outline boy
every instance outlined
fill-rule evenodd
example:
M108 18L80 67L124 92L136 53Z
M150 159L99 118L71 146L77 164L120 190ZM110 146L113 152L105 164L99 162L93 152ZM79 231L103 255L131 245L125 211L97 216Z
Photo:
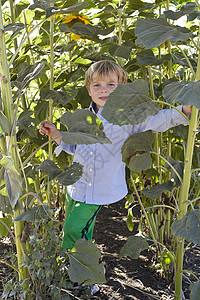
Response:
M46 120L41 123L40 134L45 134L55 139L56 142L59 146L55 149L58 156L62 150L74 155L74 161L83 165L83 173L81 178L74 184L67 188L66 220L63 227L64 233L62 247L68 249L72 249L76 241L81 238L92 240L93 230L96 216L103 205L113 203L118 201L126 196L127 192L127 187L125 179L125 165L122 161L121 152L121 148L128 137L133 134L149 130L163 132L170 128L181 124L188 125L187 120L178 112L174 109L161 110L157 115L148 117L145 122L137 125L129 126L119 126L111 124L101 116L102 109L110 93L113 92L119 83L125 84L127 81L127 74L120 66L113 62L105 60L97 62L91 65L86 73L85 82L88 92L92 99L92 102L89 109L102 121L105 134L113 144L107 144L77 145L72 146L64 144L61 140L61 134L52 123ZM180 106L179 109L183 111L187 117L191 112L191 106Z

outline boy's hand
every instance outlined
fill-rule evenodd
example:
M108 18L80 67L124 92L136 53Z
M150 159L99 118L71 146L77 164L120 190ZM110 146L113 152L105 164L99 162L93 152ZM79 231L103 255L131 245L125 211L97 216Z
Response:
M61 133L56 127L56 126L49 121L47 120L45 120L41 122L41 127L39 131L41 135L47 134L46 135L53 138L53 140L54 138L56 142L59 146L61 143Z
M188 116L191 114L192 110L192 105L183 105L182 110L185 115Z

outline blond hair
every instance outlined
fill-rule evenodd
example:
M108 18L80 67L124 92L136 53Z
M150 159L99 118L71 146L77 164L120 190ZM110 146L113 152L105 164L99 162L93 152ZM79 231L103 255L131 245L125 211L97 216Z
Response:
M88 88L92 80L93 74L96 73L97 73L97 77L99 77L101 78L107 75L109 75L109 73L114 73L117 75L118 79L118 83L122 83L123 84L127 83L127 74L123 69L123 68L116 63L112 61L106 60L102 60L92 64L86 72L85 77L85 84L87 88Z

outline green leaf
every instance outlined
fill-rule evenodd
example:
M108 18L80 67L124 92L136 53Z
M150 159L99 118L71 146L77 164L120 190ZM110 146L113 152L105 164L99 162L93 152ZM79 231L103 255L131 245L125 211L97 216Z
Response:
M174 26L169 24L164 18L161 17L157 19L139 19L136 24L135 29L135 34L139 37L137 38L141 39L146 48L148 49L160 46L167 40L168 40L173 43L175 43L178 41L186 41L192 36L192 32L188 29L184 27Z
M195 209L194 211L190 212L181 219L179 220L175 220L172 225L172 233L177 236L185 239L189 242L195 243L200 245L200 236L199 232L200 224L200 209Z
M9 229L10 227L11 229L12 222L12 218L11 216L7 216L3 218L0 218L0 220L3 222L0 222L0 237L7 236L9 232L7 228L4 226L7 225Z
M53 7L49 5L45 7L46 18L50 17L51 15L58 14L77 14L82 10L88 7L88 3L85 1L80 2L82 3L77 3L67 8L62 9L58 7Z
M173 187L174 189L174 183L170 180L166 182L161 184L157 184L153 187L149 189L145 188L142 191L143 194L148 197L152 199L156 199L160 197L164 191L172 191Z
M130 230L128 231L133 231L134 227L133 216L132 211L130 208L128 211L127 220L126 219L127 228Z
M153 136L152 131L147 131L141 133L135 134L131 136L127 139L122 147L121 151L122 155L122 161L126 163L127 167L136 172L147 169L151 166L152 162L150 155L150 151L152 151Z
M71 166L67 167L63 167L64 171L57 176L57 179L60 184L65 185L69 185L73 184L82 176L83 166L78 163L74 162Z
M39 169L43 171L43 172L49 176L49 179L50 181L57 177L61 172L62 174L62 170L58 167L57 166L54 162L48 159L46 160L45 160L38 166L36 170L40 170Z
M189 14L193 13L196 7L196 4L192 2L187 2L189 3L185 3L187 4L185 5L179 10L178 10L175 12L171 10L166 11L164 12L165 16L169 19L176 20L185 15L185 14Z
M7 196L3 195L0 192L0 212L1 210L4 214L8 213L6 214L12 214L13 212L12 208L10 204L9 198Z
M144 2L140 0L129 0L128 3L128 9L131 10L139 10L145 7L145 2Z
M91 111L78 109L74 112L76 113L66 112L61 118L61 122L68 127L68 131L66 132L62 132L62 139L66 144L71 145L83 144L104 143L111 143L102 130L103 126L101 122Z
M14 209L16 205L20 195L22 191L22 182L21 177L17 171L16 170L12 159L9 157L4 156L0 161L0 163L3 167L4 173L4 180L8 195L11 207Z
M87 285L89 284L100 283L105 283L106 281L105 277L104 272L103 264L99 264L99 259L101 258L101 254L96 245L90 241L88 241L84 239L80 239L75 243L74 248L72 252L68 252L70 262L69 273L70 279L74 282L78 282L79 284L84 283ZM74 251L75 248L75 253Z
M6 169L4 174L4 178L6 187L8 194L11 206L14 208L20 195L22 191L22 184L21 177L17 172L10 169Z
M57 167L57 166L53 161L49 160L44 160L36 170L41 170L46 174L49 176L49 180L57 179L60 184L66 185L70 185L76 182L81 176L83 167L78 163L74 162L71 166L62 168Z
M4 31L6 32L9 31L13 31L13 35L12 33L11 37L12 38L22 30L26 27L25 26L23 23L11 23L4 27Z
M96 30L95 26L93 26L89 24L85 24L79 22L75 23L70 29L70 33L71 32L77 35L81 36L85 36L90 37L96 34Z
M190 284L190 288L189 288L191 292L190 295L190 299L193 300L198 300L200 299L199 294L200 296L200 280L195 282L194 282Z
M58 91L54 90L50 90L46 89L41 90L41 97L43 100L52 99L55 103L59 103L64 105L71 101L73 99L74 99L77 94L77 89L76 91L75 87L71 87L65 90Z
M163 96L167 102L172 103L179 103L185 105L192 105L196 106L196 108L200 109L200 81L190 82L184 81L180 81L182 82L174 82L167 85L165 87L163 91Z
M38 101L37 105L34 107L35 113L35 118L36 118L38 123L40 123L42 121L47 119L49 110L49 101Z
M27 1L20 1L17 5L16 3L14 7L15 9L15 18L16 18L20 15L22 11L28 7L30 3Z
M161 108L151 100L148 95L149 89L147 83L143 79L138 79L131 83L127 84L119 84L115 90L109 95L108 99L105 104L102 112L102 116L111 123L121 126L124 125L132 125L141 123L145 121L148 116L157 114Z
M48 205L39 205L41 206L34 207L30 209L26 212L21 214L14 219L13 221L21 221L34 222L34 223L38 220L44 219L48 219L51 218L52 214L52 212L49 208Z
M154 54L152 50L148 49L149 50L144 50L140 52L137 56L137 63L141 65L159 65L166 61L169 61L171 57L172 56L168 54L163 56L161 59L158 59L158 58L154 56Z
M4 112L0 111L0 126L3 132L7 135L11 134L10 133L11 127L11 125L8 119L3 113Z
M45 64L44 62L40 62L33 65L22 64L20 67L21 68L17 77L17 78L12 84L16 85L20 90L23 89L28 86L31 81L37 79L42 73L45 66Z
M78 89L78 92L76 96L76 101L78 101L81 105L81 106L83 109L89 107L89 106L91 102L91 97L90 97L86 88L87 87L82 87Z
M131 257L133 259L138 259L139 256L141 251L148 249L148 244L145 238L144 238L140 236L135 236L137 235L128 237L128 239L126 243L122 248L120 252L120 257L127 256Z
M129 58L131 52L133 47L133 43L130 44L132 44L131 46L124 44L120 45L114 44L116 45L111 45L109 49L109 53L114 57L114 56L121 57L127 59Z

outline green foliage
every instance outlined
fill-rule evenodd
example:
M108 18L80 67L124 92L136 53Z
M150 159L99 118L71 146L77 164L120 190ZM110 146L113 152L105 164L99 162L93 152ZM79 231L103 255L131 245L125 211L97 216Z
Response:
M190 288L191 293L190 295L190 299L193 300L197 300L199 299L200 291L200 281L195 281L197 282L191 283Z
M109 95L108 100L105 104L103 109L102 114L109 122L120 126L125 125L132 125L141 123L146 120L148 116L157 114L160 109L159 106L152 101L151 100L148 95L149 91L147 83L143 79L139 79L129 84L119 84L115 90Z
M121 150L122 154L122 159L126 164L130 170L138 172L142 170L144 170L150 167L152 163L152 161L150 155L150 151L152 150L153 136L152 131L146 131L146 132L135 134L129 137L125 142Z
M140 236L130 236L127 241L125 245L122 248L120 252L120 257L127 256L131 257L133 259L138 259L139 256L141 251L148 249L148 244L145 238Z
M69 145L85 144L102 143L110 143L109 139L108 139L103 131L102 132L103 127L100 120L91 112L87 110L76 110L75 113L65 112L61 118L61 122L65 125L67 126L68 130L67 132L62 132L62 140Z
M200 210L198 209L195 210L190 212L186 215L180 220L175 220L172 225L172 233L176 235L177 236L182 237L188 241L193 243L200 244L200 237L198 229L200 226Z
M179 103L184 105L189 104L196 106L196 108L200 108L200 98L199 94L200 90L200 81L194 82L190 82L183 81L179 82L176 82L166 85L163 91L163 97L170 103Z
M188 29L184 27L170 25L166 20L165 18L161 17L157 19L139 19L136 24L135 31L135 32L139 39L141 39L145 47L148 49L160 46L166 41L168 40L173 43L175 43L179 41L186 41L192 36L192 32Z
M84 283L87 285L89 284L102 283L106 282L104 273L104 269L103 264L98 263L101 257L101 256L100 252L95 244L90 241L83 239L79 239L75 244L73 250L72 248L72 252L68 253L70 262L69 274L70 278L73 281L77 281L80 285L80 283Z

